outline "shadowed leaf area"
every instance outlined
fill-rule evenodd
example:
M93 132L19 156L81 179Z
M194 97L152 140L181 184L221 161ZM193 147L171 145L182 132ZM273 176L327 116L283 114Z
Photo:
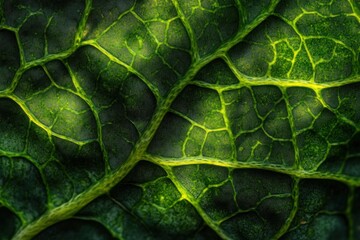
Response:
M235 239L360 240L360 2L356 0L126 0L119 1L81 0L66 1L21 0L1 0L0 5L0 240L57 239L101 240L174 239Z

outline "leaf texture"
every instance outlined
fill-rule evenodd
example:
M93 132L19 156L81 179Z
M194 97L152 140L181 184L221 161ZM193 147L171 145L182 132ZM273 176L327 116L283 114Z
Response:
M0 239L282 239L360 239L360 2L356 0L260 0L256 1L234 0L145 0L101 1L97 0L53 1L34 0L28 1L2 0L0 7Z

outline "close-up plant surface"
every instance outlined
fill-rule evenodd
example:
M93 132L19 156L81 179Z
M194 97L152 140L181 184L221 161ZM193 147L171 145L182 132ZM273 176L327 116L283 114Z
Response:
M0 239L281 239L360 239L360 0L111 0L31 1L1 0L0 8Z

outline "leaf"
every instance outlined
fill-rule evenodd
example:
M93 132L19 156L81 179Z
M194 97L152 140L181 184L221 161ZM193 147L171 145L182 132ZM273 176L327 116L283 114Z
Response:
M196 1L174 0L79 1L5 0L0 3L0 239L360 239L360 73L360 3L356 0L311 1L273 0L248 1L236 0L208 0Z

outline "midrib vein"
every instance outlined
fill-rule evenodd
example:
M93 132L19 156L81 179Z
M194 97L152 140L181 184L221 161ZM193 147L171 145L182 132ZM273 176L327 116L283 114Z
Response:
M121 181L142 158L155 133L174 100L178 95L189 83L200 69L201 69L207 64L219 57L223 57L229 49L238 43L250 32L256 27L272 13L277 4L281 0L274 0L266 13L259 15L257 19L240 31L232 38L221 46L214 52L193 63L187 72L177 83L164 100L160 100L153 116L147 128L144 133L136 144L128 159L118 170L111 174L107 175L87 190L73 198L67 202L44 213L41 217L20 229L12 240L24 240L31 239L43 230L52 225L60 221L70 218L86 205L96 198L106 193ZM61 57L69 56L68 52Z

